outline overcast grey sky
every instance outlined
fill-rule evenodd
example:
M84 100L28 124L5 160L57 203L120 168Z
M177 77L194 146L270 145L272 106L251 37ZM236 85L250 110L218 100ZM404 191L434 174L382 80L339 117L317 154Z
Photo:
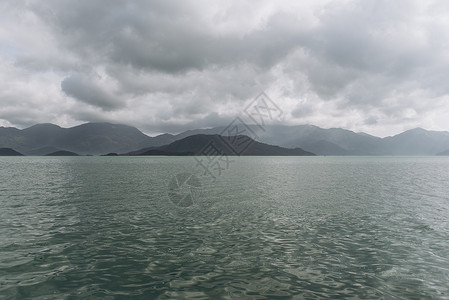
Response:
M0 4L0 126L15 126L21 128L37 123L50 122L66 127L88 122L104 121L134 125L147 133L178 132L193 128L225 125L242 110L242 106L264 90L284 111L282 122L286 124L312 124L327 128L338 127L385 136L418 126L436 130L449 130L449 1L385 1L381 0L349 1L229 1L160 1L82 0L78 1L48 0L42 1L2 0Z

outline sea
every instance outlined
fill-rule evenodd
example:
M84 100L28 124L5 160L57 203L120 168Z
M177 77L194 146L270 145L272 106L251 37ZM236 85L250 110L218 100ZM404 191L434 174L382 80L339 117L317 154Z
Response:
M0 299L449 299L449 157L233 157L220 165L193 157L0 157Z

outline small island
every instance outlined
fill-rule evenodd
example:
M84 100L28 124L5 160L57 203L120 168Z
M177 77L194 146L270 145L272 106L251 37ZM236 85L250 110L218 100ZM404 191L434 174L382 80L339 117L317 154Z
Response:
M70 151L61 150L59 151L54 152L44 155L47 156L79 156L78 154Z

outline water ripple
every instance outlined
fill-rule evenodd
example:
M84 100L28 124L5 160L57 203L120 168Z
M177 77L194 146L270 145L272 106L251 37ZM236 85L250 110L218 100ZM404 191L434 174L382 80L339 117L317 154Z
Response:
M447 219L449 208L449 186L442 180L449 178L449 161L426 158L397 158L394 163L387 158L240 158L238 163L214 183L203 182L203 197L189 208L178 208L169 201L166 192L167 182L176 173L186 171L192 163L189 158L27 158L2 158L0 193L0 295L7 299L24 298L59 299L63 298L210 299L424 299L449 299L449 224Z

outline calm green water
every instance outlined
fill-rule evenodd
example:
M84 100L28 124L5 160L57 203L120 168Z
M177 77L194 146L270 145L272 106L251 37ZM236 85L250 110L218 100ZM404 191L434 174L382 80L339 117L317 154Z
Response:
M191 207L176 206L167 193L170 182L176 174L195 171L196 161L190 157L96 157L50 158L25 157L21 158L0 158L0 298L73 299L123 298L150 299L291 299L351 298L372 299L449 299L449 158L337 157L257 157L233 158L234 162L214 181L206 176L199 176L202 191L193 193Z

